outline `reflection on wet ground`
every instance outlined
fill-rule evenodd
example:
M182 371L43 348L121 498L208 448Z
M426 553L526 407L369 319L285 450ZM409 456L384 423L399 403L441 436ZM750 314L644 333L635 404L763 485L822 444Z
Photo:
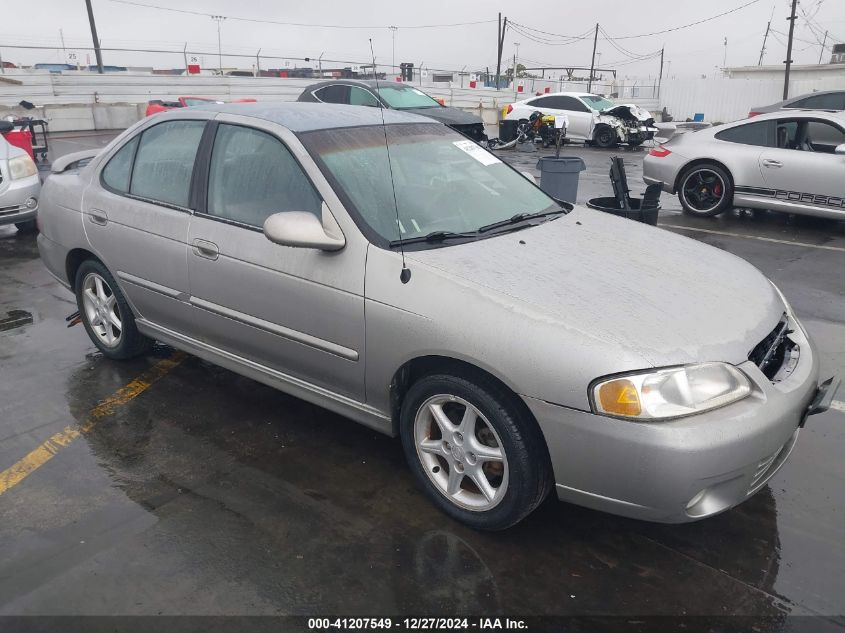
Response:
M189 356L143 393L102 420L0 498L0 614L295 614L720 615L767 616L757 630L792 630L786 615L836 615L845 612L845 485L843 412L833 410L811 420L788 463L763 491L738 508L700 523L670 527L623 519L549 500L523 523L503 534L476 533L445 518L415 489L398 443L321 409ZM0 315L24 309L33 321L0 333L0 472L67 425L85 420L95 406L174 351L158 345L148 357L124 363L108 361L95 352L81 327L67 329L64 318L76 309L72 299L39 264L33 237L17 237L12 229L0 228ZM777 281L820 345L823 373L845 375L845 321L842 310L844 253L709 234L692 235L748 258ZM702 225L731 233L776 234L788 229L779 218L735 218ZM845 246L841 227L812 222L790 225L800 243ZM696 226L677 214L671 223Z

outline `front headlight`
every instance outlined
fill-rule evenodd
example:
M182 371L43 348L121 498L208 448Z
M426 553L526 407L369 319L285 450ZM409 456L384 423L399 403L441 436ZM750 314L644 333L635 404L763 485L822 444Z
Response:
M726 405L742 399L751 393L751 385L746 375L732 365L718 362L707 363L641 372L600 380L592 386L591 393L593 406L596 413L639 420L657 420L675 418L691 415Z
M37 174L37 166L29 155L23 155L10 159L8 162L10 175L12 180L20 179L32 176Z

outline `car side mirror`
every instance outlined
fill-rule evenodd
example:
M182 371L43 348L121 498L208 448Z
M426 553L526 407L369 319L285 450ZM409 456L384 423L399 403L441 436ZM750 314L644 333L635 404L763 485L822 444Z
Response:
M835 154L844 155L845 155L845 143L844 143L837 146L836 146L835 150Z
M339 231L334 235L326 231L320 218L309 212L290 211L273 214L265 220L263 227L265 235L271 242L285 246L315 249L327 251L336 251L342 249L345 245L345 239Z

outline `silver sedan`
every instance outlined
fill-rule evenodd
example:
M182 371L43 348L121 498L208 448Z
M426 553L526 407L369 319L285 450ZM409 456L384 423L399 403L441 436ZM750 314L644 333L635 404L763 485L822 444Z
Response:
M643 172L646 183L662 183L665 192L677 193L685 212L694 216L714 216L735 206L825 217L845 220L845 113L820 111L779 111L728 124L677 135L662 145L651 150L644 160Z
M411 471L425 494L448 515L479 529L503 529L521 520L553 490L563 500L619 514L662 522L686 522L722 512L757 492L788 458L807 415L825 408L836 387L818 382L818 354L781 292L756 269L730 254L658 229L555 201L491 153L441 124L419 116L374 108L300 103L201 106L148 118L122 134L98 155L82 153L57 161L44 188L39 248L46 267L75 294L83 323L94 345L108 358L123 359L143 354L155 339L322 406L389 435L400 436Z

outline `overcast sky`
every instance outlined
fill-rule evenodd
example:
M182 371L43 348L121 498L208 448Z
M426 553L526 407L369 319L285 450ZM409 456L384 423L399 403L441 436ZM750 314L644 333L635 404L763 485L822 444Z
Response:
M507 31L503 57L511 60L518 47L519 60L527 65L589 66L592 47L592 31L597 21L612 39L670 29L733 9L751 0L711 0L704 2L653 0L538 0L518 3L486 0L428 0L412 2L394 0L285 2L266 0L136 0L140 3L229 16L222 24L222 49L229 52L254 54L261 47L262 54L335 59L366 62L369 58L368 38L372 38L378 63L389 64L393 58L390 25L399 26L395 34L396 63L407 61L433 68L479 70L488 66L495 72L497 15L499 11L518 24L554 34ZM723 63L727 38L727 66L756 65L768 19L775 13L763 63L780 64L785 58L787 23L790 0L759 0L752 5L716 20L668 33L609 42L600 34L598 44L599 66L618 69L623 76L655 76L659 70L659 58L640 61L630 55L650 55L665 45L666 73L677 76L713 75ZM103 55L105 64L183 67L181 47L210 52L217 51L217 25L210 17L134 6L111 0L93 0L99 35L104 47L161 48L181 51L172 55L148 55L108 52ZM63 61L61 51L9 49L14 43L59 46L61 28L68 49L90 45L91 41L84 0L35 0L34 9L22 13L6 10L0 26L0 51L5 61L30 64L41 61ZM817 63L824 30L829 29L828 45L845 39L845 0L802 0L797 23L794 59L797 63ZM296 26L239 21L234 18L367 27L358 29ZM224 65L251 68L252 59L224 58ZM488 21L482 24L420 29L413 26ZM207 67L216 67L218 60L207 55L202 60ZM283 62L262 61L262 66L283 67ZM568 43L559 36L586 36ZM831 53L827 49L822 60L828 62ZM553 40L551 46L536 40ZM84 64L86 53L79 54Z

